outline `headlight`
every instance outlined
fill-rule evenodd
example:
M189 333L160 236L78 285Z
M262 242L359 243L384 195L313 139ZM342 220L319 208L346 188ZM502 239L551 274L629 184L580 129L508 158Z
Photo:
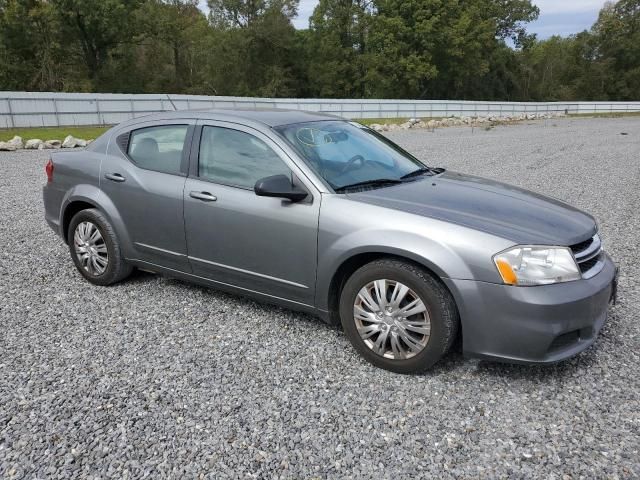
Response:
M494 255L494 262L504 282L510 285L527 286L544 285L577 280L581 278L580 272L570 249L565 247L533 246L518 246Z

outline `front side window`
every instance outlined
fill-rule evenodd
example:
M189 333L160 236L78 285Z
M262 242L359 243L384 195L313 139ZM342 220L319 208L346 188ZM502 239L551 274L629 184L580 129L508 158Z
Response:
M183 153L188 129L188 125L164 125L139 129L131 132L128 150L128 154L137 166L145 169L174 174L180 174Z
M291 176L290 170L279 157L265 142L250 134L240 131L222 127L204 126L202 132L199 159L199 176L217 183L245 188L253 189L257 181L265 177L281 174Z
M427 173L431 171L417 159L383 136L358 124L346 121L331 120L327 121L308 122L277 127L275 130L291 144L317 173L321 176L337 191L364 184L378 182L398 183L423 170Z

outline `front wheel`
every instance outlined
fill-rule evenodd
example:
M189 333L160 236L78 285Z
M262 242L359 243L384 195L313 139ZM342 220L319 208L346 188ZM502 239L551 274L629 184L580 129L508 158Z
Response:
M103 286L110 285L126 278L131 273L132 268L124 259L121 252L119 243L114 230L110 223L98 209L88 209L78 212L71 220L68 232L68 242L70 253L76 267L83 277L93 284Z
M455 339L459 323L457 310L453 299L447 289L427 271L410 263L391 259L383 259L367 264L355 272L347 281L341 293L340 304L340 317L345 332L356 350L375 366L398 373L416 373L430 368L447 352Z

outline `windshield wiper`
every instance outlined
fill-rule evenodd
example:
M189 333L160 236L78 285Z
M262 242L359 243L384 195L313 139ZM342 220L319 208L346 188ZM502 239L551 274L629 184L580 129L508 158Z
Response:
M346 185L339 187L333 189L337 192L341 192L352 189L360 187L379 186L390 185L403 183L402 180L381 178L382 179L376 179L359 182L352 184Z
M435 174L435 171L429 168L425 167L421 167L416 170L409 173L401 177L402 181L403 180L418 176L428 173L433 174L431 175Z

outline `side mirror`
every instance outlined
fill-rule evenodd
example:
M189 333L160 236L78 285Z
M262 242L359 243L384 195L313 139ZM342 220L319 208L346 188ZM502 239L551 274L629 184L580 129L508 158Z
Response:
M308 193L300 188L294 185L289 177L283 174L263 178L257 181L254 187L254 191L257 196L284 198L294 202L298 202L303 200L308 197Z

